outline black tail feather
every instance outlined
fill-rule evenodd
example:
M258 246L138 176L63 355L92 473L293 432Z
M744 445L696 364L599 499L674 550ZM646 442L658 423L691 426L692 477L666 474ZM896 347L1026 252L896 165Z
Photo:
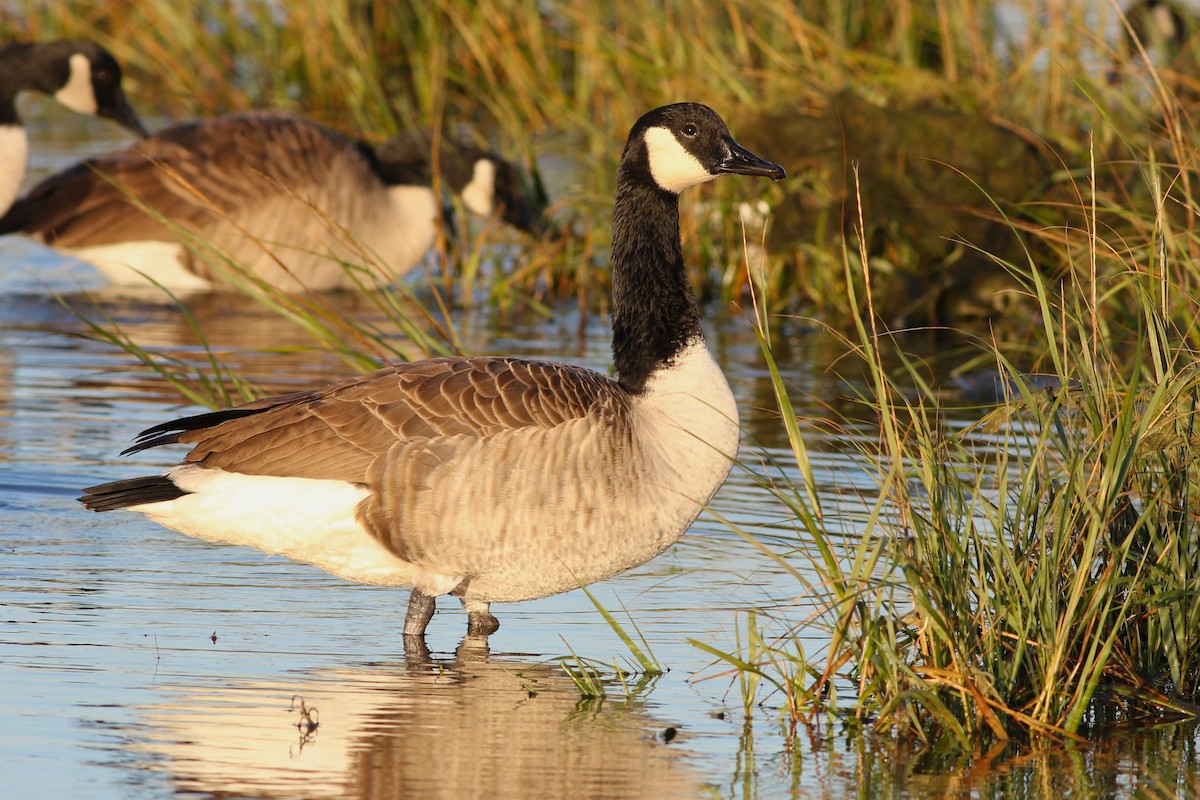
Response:
M134 444L122 452L122 456L136 453L156 446L178 443L181 436L185 432L213 427L229 420L261 413L267 408L253 408L239 407L196 415L158 424L141 432L136 436Z
M135 438L134 444L120 454L127 455L158 446L178 443L185 432L215 427L224 422L265 412L278 407L319 397L320 391L299 391L249 402L235 407L182 418L158 424L142 431Z
M179 498L190 493L178 487L169 477L160 475L122 480L91 487L84 490L86 494L78 499L86 508L98 512L110 511L148 503L162 502Z

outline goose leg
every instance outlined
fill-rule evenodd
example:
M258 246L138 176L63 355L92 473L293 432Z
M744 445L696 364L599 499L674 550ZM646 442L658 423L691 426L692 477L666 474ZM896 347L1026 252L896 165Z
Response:
M500 626L499 622L490 612L490 603L478 601L468 601L464 599L462 601L468 615L468 627L467 636L472 637L486 637L497 630Z
M435 610L436 598L426 594L414 587L411 592L405 620L404 631L404 636L423 636L427 626Z

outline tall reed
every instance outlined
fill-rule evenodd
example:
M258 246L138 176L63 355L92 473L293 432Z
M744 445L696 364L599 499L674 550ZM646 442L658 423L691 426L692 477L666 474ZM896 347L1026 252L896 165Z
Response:
M1150 720L1200 714L1200 472L1194 416L1200 397L1200 372L1193 344L1195 321L1167 298L1195 283L1195 262L1175 258L1190 246L1190 234L1175 230L1160 203L1138 222L1154 239L1139 246L1118 247L1103 238L1096 205L1077 209L1087 227L1065 232L1088 243L1075 278L1055 286L1033 265L1006 265L1032 299L1036 329L1045 341L1034 381L993 344L984 351L997 370L998 407L966 430L946 427L946 401L875 316L868 257L843 259L848 273L867 264L867 275L846 275L846 287L865 286L866 297L849 297L851 307L864 307L844 345L869 376L862 400L877 416L879 442L862 448L864 465L875 465L879 494L855 541L847 545L814 486L804 442L805 422L796 419L765 334L761 340L801 481L774 487L795 514L796 551L773 556L801 582L798 591L816 610L803 624L826 630L831 643L824 654L804 653L793 630L768 633L750 616L745 650L734 654L703 648L781 692L794 721L840 707L882 729L969 749L982 740L1047 734L1072 738L1107 720ZM828 689L838 683L853 694L848 702ZM756 309L764 333L769 320L761 304Z
M128 68L134 101L176 118L269 106L297 109L356 136L377 141L408 125L457 130L466 125L507 153L533 163L536 147L578 154L587 168L558 183L556 196L576 210L575 231L601 248L608 242L607 206L620 138L640 112L664 102L693 98L717 106L727 118L753 129L762 110L781 107L802 116L813 113L829 95L849 86L879 104L902 107L927 97L972 114L984 114L1062 149L1068 169L1077 167L1079 129L1107 130L1097 109L1124 116L1141 114L1147 93L1159 98L1164 92L1135 79L1112 80L1113 67L1138 58L1120 34L1116 5L1066 1L1047 16L1034 0L920 3L873 0L850 4L825 0L726 0L722 2L629 0L607 6L578 0L548 3L525 0L386 2L382 0L301 0L297 2L201 0L175 5L147 0L29 4L0 12L0 35L16 38L91 37L111 48ZM843 290L837 243L799 242L774 252L775 301L838 297ZM703 292L733 300L750 281L735 253L695 244L710 237L687 237ZM585 259L571 276L555 275L560 295L585 291L593 307L603 304L603 271ZM713 203L691 198L685 205L685 223L697 231L728 215L710 213ZM543 284L554 249L519 279ZM712 189L722 213L732 202L731 188ZM1163 117L1168 136L1181 113ZM1151 140L1139 134L1134 149L1144 152ZM1173 162L1185 163L1186 149L1175 148ZM1096 142L1101 152L1112 152L1109 140ZM789 266L796 262L807 266L803 277ZM790 161L787 149L767 155ZM1105 32L1092 38L1077 31Z

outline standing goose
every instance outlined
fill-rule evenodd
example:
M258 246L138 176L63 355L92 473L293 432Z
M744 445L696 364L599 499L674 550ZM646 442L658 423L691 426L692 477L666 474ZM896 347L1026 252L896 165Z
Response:
M110 118L144 137L148 135L121 89L121 70L115 59L105 49L92 42L63 40L43 43L16 43L0 47L0 215L8 210L17 196L25 176L28 151L28 136L17 112L16 97L21 91L38 91L52 96L60 103L77 112Z
M94 264L117 284L145 283L146 276L171 289L205 290L225 282L225 272L180 243L184 237L215 247L256 278L285 290L356 288L359 284L341 262L376 266L386 276L401 274L420 262L435 241L440 200L433 190L434 159L428 137L409 132L376 148L353 141L307 118L282 112L247 112L173 126L115 155L90 159L48 178L20 199L0 222L0 233L24 232ZM498 157L474 147L441 145L435 166L450 189L460 194L467 209L484 217L499 209L505 222L532 232L542 213L526 196L518 170Z
M498 627L489 604L545 597L612 576L650 560L678 539L725 480L738 447L738 415L730 388L703 341L695 295L686 277L680 241L678 191L728 173L784 178L784 168L761 159L734 142L721 118L706 106L683 102L646 113L632 128L618 169L611 250L613 353L618 379L572 365L500 357L442 358L392 366L312 391L294 393L162 424L144 431L127 453L176 442L193 445L183 463L157 476L118 481L90 488L80 502L96 512L129 507L176 531L209 540L247 545L314 564L351 581L412 587L404 634L422 636L439 594L457 595L468 613L468 635L487 635Z

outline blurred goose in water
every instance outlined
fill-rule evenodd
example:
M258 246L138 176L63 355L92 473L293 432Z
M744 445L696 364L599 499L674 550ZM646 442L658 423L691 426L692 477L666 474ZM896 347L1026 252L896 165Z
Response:
M506 222L530 232L540 223L541 201L528 196L520 175L510 163L478 148L443 143L435 157L429 137L413 132L396 137L374 149L303 117L281 112L247 112L173 126L115 155L90 159L45 180L20 199L0 222L0 233L22 232L96 265L114 284L145 283L144 275L169 288L203 290L229 281L223 259L199 256L180 242L190 238L202 249L210 245L257 278L285 290L358 288L363 277L347 271L343 263L375 266L386 277L402 274L420 262L435 242L440 201L433 188L435 170L471 213L487 216L497 211Z
M193 446L183 463L160 475L93 486L80 501L95 512L131 508L170 528L204 539L252 546L310 563L355 582L412 587L404 634L423 635L439 594L457 595L468 613L468 634L487 635L498 627L489 604L539 598L613 576L655 557L683 534L726 478L739 445L738 413L729 386L704 343L695 295L686 277L680 240L678 192L728 173L784 178L784 170L737 145L720 116L704 105L683 102L647 112L631 129L618 170L611 247L613 353L617 379L572 365L501 357L444 358L397 365L326 386L158 425L143 432L128 453L177 442Z
M8 210L19 192L26 173L28 152L28 136L16 109L16 96L23 91L37 91L51 96L65 106L80 113L110 118L142 136L147 133L129 103L121 87L121 69L110 53L92 41L61 41L0 45L0 215Z

